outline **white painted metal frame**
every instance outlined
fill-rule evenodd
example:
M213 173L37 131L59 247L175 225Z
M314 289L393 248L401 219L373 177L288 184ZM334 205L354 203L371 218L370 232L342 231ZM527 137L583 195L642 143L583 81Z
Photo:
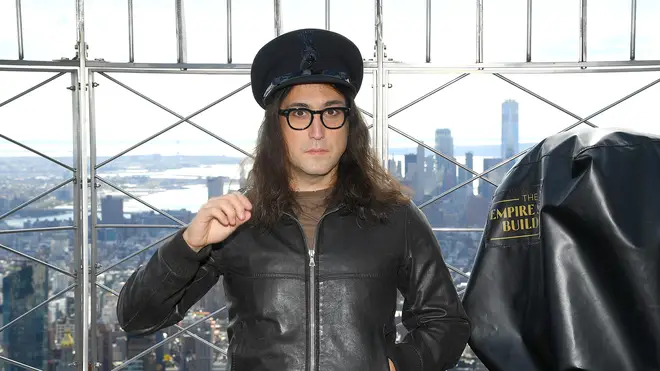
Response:
M248 152L191 121L195 116L247 88L249 84L244 85L206 106L186 116L174 111L132 88L110 75L110 72L244 75L249 73L250 65L233 63L232 0L226 0L227 12L227 63L187 63L187 46L184 5L185 0L175 0L177 60L171 63L135 63L133 0L128 0L128 39L129 59L125 62L91 61L87 59L85 33L84 0L76 0L77 39L76 44L77 58L72 60L42 61L24 59L22 0L16 0L17 42L17 60L0 60L0 71L30 72L43 71L53 72L54 76L1 103L0 108L65 74L70 74L72 95L74 150L75 161L72 168L1 133L0 137L72 171L73 176L68 180L39 195L0 217L2 219L70 182L74 182L74 206L77 211L73 227L39 228L0 231L0 234L65 229L76 229L76 234L74 263L70 272L2 245L1 248L75 278L75 283L56 294L18 318L0 327L0 332L30 313L74 288L76 298L76 353L81 356L74 364L77 370L88 370L97 366L96 341L94 315L88 311L95 306L97 287L116 296L117 292L96 281L97 276L104 273L161 242L171 234L116 263L104 268L96 264L96 229L134 227L130 225L98 224L96 218L96 186L101 182L135 199L172 220L175 224L143 226L139 228L178 228L184 223L95 173L99 168L184 122L202 131L247 156L251 156ZM581 124L595 126L589 120L660 82L656 80L585 117L581 117L519 84L501 74L594 73L646 71L660 71L660 60L636 61L637 0L630 0L630 47L629 60L615 61L589 61L587 57L587 0L579 0L580 22L576 30L580 37L580 49L575 62L534 62L532 50L532 0L527 0L526 25L526 56L524 62L504 63L483 63L483 29L484 0L475 0L476 38L475 63L466 65L444 65L431 62L431 0L426 0L426 64L411 64L391 61L385 58L385 45L386 37L383 33L383 0L374 0L375 61L365 61L365 73L373 75L373 112L362 111L374 119L371 126L374 149L387 167L388 149L388 132L392 130L451 162L458 167L475 175L421 205L426 206L476 179L492 183L485 175L523 155L524 151L482 173L475 172L396 127L388 124L388 119L442 90L474 74L490 74L578 120L565 131ZM179 118L174 124L100 163L96 163L95 87L97 74ZM390 113L387 104L389 74L421 74L462 74ZM119 370L155 348L185 332L219 352L225 351L192 333L190 329L196 325L211 318L225 308L221 308L185 328L179 327L177 333L113 370ZM273 36L282 33L282 16L280 0L274 0ZM479 228L433 228L439 232L481 232ZM325 28L330 30L330 12L331 0L325 0ZM0 356L2 361L32 370L36 368ZM91 210L91 226L83 215L88 215ZM466 277L465 273L454 267L450 269ZM92 232L91 245L86 241ZM92 204L86 202L89 196Z

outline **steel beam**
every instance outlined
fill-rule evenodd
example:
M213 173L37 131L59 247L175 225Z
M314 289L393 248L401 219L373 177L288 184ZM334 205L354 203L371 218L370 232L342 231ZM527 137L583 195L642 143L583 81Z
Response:
M77 210L80 214L80 222L78 230L80 237L79 244L75 247L80 250L80 264L77 279L81 289L79 293L81 304L77 327L82 327L75 342L81 344L76 348L80 353L77 357L78 369L82 370L91 366L89 349L90 335L88 328L90 321L90 307L89 303L90 293L90 268L89 223L88 219L89 211L89 196L90 188L87 182L94 180L89 178L87 157L89 153L89 148L88 93L90 86L88 85L87 50L84 4L86 0L76 0L77 40L77 45L79 68L77 74L78 84L73 87L79 91L77 95L79 115L79 127L77 139L79 151L77 171L79 185L81 189L79 194L81 201Z
M187 62L187 39L185 17L183 0L175 0L176 28L177 61L177 63L184 64Z
M141 203L151 209L166 217L175 222L180 224L182 226L186 224L182 221L166 212L158 208L143 200L139 197L126 190L119 186L114 183L107 180L96 174L95 178L127 196Z
M533 0L527 0L527 20L526 25L527 29L526 40L526 62L532 62L532 27L533 21L532 12Z
M35 306L21 315L17 317L0 327L0 333L10 327L23 318L27 316L35 311L51 302L69 291L77 285L75 283L70 285L66 288L56 293L39 304Z
M630 55L629 57L632 62L636 59L636 39L637 21L636 17L637 13L637 0L631 0L631 14L630 37Z
M444 64L434 63L430 64L410 63L391 61L384 62L384 67L389 70L394 71L424 71L428 70L438 72L452 70L473 70L482 68L486 69L517 70L532 69L539 73L547 73L547 70L573 69L576 70L582 68L627 68L650 67L660 67L660 60L625 60L623 61L601 61L569 62L565 61L549 62L497 62L478 64Z
M0 108L24 96L53 81L61 76L63 76L66 72L60 72L53 76L52 76L45 80L31 87L12 97L4 101L0 102Z
M74 195L73 218L73 222L76 229L74 236L74 242L72 270L77 273L80 273L82 266L82 237L81 226L82 222L81 205L83 203L82 192L83 185L86 185L86 179L81 180L76 170L73 191ZM78 82L78 74L75 72L71 74L72 98L72 115L73 123L72 127L73 147L73 162L75 167L80 167L84 161L80 146L80 140L81 122L79 105L80 105ZM83 300L85 300L81 283L80 276L77 274L75 278L77 284L74 291L74 310L75 324L74 328L75 350L78 353L82 352L82 343L77 339L82 339L83 330L87 328L86 323L82 321ZM75 368L79 371L83 368ZM85 197L84 202L88 202Z
M174 228L176 229L181 228L181 225L162 225L140 224L96 224L95 229L122 228L133 228L137 229L148 228L155 229Z
M381 160L382 166L387 166L387 162L388 154L386 136L386 118L387 112L384 108L386 101L385 95L387 90L384 64L385 54L385 49L383 37L383 0L374 0L375 4L375 49L377 68L375 72L374 85L375 89L374 112L374 122L372 139L374 144L374 148L377 155Z
M435 232L454 232L458 233L463 232L477 232L481 233L485 230L482 228L433 228L431 229Z
M54 227L32 228L14 229L4 230L0 230L0 234L28 233L40 232L55 231L73 230L76 228L73 226L60 226L58 227Z
M127 256L119 261L114 263L109 266L104 268L96 273L100 275L122 264L136 256L148 250L154 246L170 238L176 234L176 231L163 237L141 249Z
M432 23L431 4L431 0L426 0L426 62L429 63L431 62L431 29Z
M211 348L216 351L226 356L227 355L227 351L208 341L199 336L190 330L186 330L186 333L190 336ZM99 283L95 284L102 289L119 298L119 293L104 285ZM180 330L184 329L181 325L174 325L174 327Z
M587 0L580 0L580 31L579 35L580 45L580 55L579 62L587 62Z
M162 109L175 116L181 119L186 119L181 115L161 104L112 77L106 74L101 72L100 74L108 79L113 82L140 97ZM196 128L202 131L208 135L240 152L246 156L251 158L255 157L252 154L246 151L235 145L229 141L217 135L197 124L193 122L189 119L184 121Z
M22 19L23 19L22 14L22 9L21 0L16 0L15 3L17 32L18 60L24 60L23 30Z
M16 212L33 203L40 199L46 195L62 187L75 180L73 177L47 190L27 201L9 211L2 215L0 215L0 220L1 220Z
M135 63L134 44L134 13L133 0L128 0L128 25L129 59L129 63Z
M25 364L11 359L3 356L0 356L0 360L13 365L24 368L24 369L32 371L42 371L42 370Z
M411 63L397 61L383 60L383 67L391 72L402 73L426 73L430 72L439 73L456 73L456 71L491 70L505 70L511 73L526 71L545 74L568 70L572 73L580 73L580 69L601 68L607 68L612 72L619 70L624 71L633 71L637 68L646 67L660 67L660 60L637 60L569 62L565 61L545 62L498 62L475 64ZM147 63L109 62L98 60L85 62L88 68L97 72L151 73L206 74L250 75L251 64L209 63ZM0 71L5 70L13 71L22 68L32 71L40 71L59 72L68 71L78 66L77 60L40 61L36 60L0 60ZM365 72L370 72L378 68L377 61L364 61Z
M331 5L331 1L329 0L325 0L325 28L326 30L330 30Z
M388 113L388 118L391 118L401 112L426 99L449 86L450 86L464 78L468 76L468 73L464 73L459 76L434 89L431 91L417 98L412 101L389 114Z
M0 138L12 143L39 156L56 164L70 171L74 170L73 168L37 150L7 136L0 133Z
M49 61L37 60L28 60L0 59L0 70L3 70L3 67L25 67L36 68L40 67L47 68L56 68L70 70L76 70L79 65L78 61L74 59L65 59Z
M629 99L644 91L660 82L660 79L656 79L656 80L640 88L618 100L608 105L588 116L580 120L563 130L564 131L568 131L572 129L594 117L608 110Z
M233 48L233 36L232 31L233 27L232 18L232 0L226 0L226 19L227 25L226 23L227 37L227 63L232 65L233 58L232 54Z
M97 275L98 253L98 234L96 227L98 220L98 196L96 184L96 170L94 166L89 166L90 190L90 196L91 210L90 214L91 230L91 243L89 277L91 277L90 282L94 282ZM87 70L89 83L88 94L89 116L88 120L89 124L89 146L90 164L96 164L96 121L95 110L96 106L95 95L96 86L94 72ZM90 339L91 357L91 363L96 364L98 358L97 335L96 337L97 328L98 314L96 310L98 301L96 285L90 283L89 291L90 313L89 331L91 335Z
M94 165L97 170L103 166L109 163L140 146L145 143L157 137L179 125L182 123L187 121L234 95L248 87L251 83L247 83L239 88L202 108L187 116L182 118L178 121L164 129L154 134L123 151L107 159L99 164Z
M281 5L280 0L274 0L274 36L276 37L281 35L282 29Z
M527 93L557 109L579 120L583 120L583 118L577 115L557 104L539 95L519 84L505 77L500 74L494 74L494 76L499 78L513 86ZM584 123L594 128L598 126L592 123L585 119Z
M174 334L169 336L165 339L154 345L146 349L135 356L126 361L120 365L112 369L111 371L117 371L126 367L159 347L164 345L172 341L185 332L198 325L206 321L221 312L226 310L226 306L225 306L195 321L191 324L183 328Z
M61 268L39 259L19 251L11 248L0 243L0 249L2 249L31 261L42 265L48 268L56 271L69 277L75 277L75 275Z
M476 63L479 64L483 63L483 42L484 38L483 29L483 0L476 0L476 58Z

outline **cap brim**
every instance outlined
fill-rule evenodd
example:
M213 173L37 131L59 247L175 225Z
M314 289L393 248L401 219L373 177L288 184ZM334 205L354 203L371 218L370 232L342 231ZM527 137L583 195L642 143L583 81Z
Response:
M326 75L318 74L320 75L309 75L294 77L280 84L271 91L267 98L260 103L261 107L264 108L273 100L275 94L274 93L285 88L296 85L307 84L323 84L321 83L344 86L354 95L356 92L355 86L340 78Z

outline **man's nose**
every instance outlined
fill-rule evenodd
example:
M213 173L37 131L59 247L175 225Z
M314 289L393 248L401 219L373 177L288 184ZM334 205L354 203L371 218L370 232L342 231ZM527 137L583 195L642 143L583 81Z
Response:
M308 130L309 132L309 137L313 139L319 140L324 138L326 128L324 126L322 122L321 117L319 114L314 114L313 117L312 123Z

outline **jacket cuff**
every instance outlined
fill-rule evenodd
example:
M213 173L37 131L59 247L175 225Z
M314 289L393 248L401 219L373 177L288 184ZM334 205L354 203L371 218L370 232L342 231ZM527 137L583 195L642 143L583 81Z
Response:
M387 353L388 358L391 359L395 367L396 371L405 371L422 370L423 362L420 354L416 347L412 345L403 343L393 344L388 346Z
M161 259L173 274L177 276L184 277L192 276L198 272L201 263L209 257L211 250L211 245L207 246L196 252L190 247L184 239L183 234L186 228L182 228L166 243L159 249L159 254Z

